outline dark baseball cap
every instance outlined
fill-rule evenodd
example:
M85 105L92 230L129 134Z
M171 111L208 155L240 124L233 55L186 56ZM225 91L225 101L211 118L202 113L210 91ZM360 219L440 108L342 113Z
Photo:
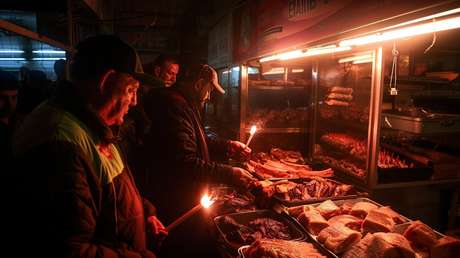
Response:
M98 35L86 39L77 45L75 54L72 61L72 77L78 79L91 79L96 78L112 68L114 71L130 74L136 78L143 73L142 65L139 57L136 51L133 47L126 43L116 36L112 35Z

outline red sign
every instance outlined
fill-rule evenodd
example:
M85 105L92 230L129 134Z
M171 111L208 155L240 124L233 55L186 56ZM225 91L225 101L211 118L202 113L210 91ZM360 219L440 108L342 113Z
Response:
M260 56L281 51L298 46L303 46L309 43L333 36L337 36L344 32L369 24L382 21L389 18L404 14L409 19L417 18L416 15L428 15L427 12L421 11L414 15L410 13L423 8L432 10L437 12L443 9L435 5L448 6L445 4L439 4L440 1L430 0L405 1L403 0L368 0L364 1L360 0L261 0L256 7L257 22L255 31L256 35L256 56ZM376 26L388 26L389 22L383 22ZM402 20L395 19L391 22L402 22ZM371 28L366 27L367 31ZM373 29L377 29L374 25Z

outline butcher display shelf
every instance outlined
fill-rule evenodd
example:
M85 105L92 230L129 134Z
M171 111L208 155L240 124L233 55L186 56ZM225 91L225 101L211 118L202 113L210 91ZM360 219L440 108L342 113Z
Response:
M284 90L304 90L311 86L305 85L280 85L276 86L270 85L251 85L249 86L251 90L279 90L277 91Z
M460 115L442 114L434 114L428 117L417 117L405 115L396 114L388 113L381 113L384 121L383 125L387 128L404 131L411 133L418 134L450 133L455 132L460 132Z
M304 133L309 131L309 128L259 128L257 132L258 134L261 133ZM251 132L250 131L250 128L246 128L244 131L247 133Z

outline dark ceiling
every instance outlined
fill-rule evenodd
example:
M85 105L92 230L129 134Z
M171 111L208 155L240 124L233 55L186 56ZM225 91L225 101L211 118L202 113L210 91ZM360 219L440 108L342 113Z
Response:
M211 28L226 14L230 12L232 8L245 0L113 0L71 0L74 25L74 38L81 39L89 35L99 33L115 33L136 47L145 61L149 61L160 53L176 54L184 58L196 58L205 59L207 55L207 35ZM67 41L67 0L44 0L40 1L32 0L7 0L0 3L0 9L6 9L32 11L37 13L38 26L40 33L59 40Z

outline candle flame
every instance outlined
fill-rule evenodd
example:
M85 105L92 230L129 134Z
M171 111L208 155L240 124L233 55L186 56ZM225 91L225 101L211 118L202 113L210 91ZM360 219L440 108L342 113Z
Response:
M250 130L250 134L253 135L254 135L257 129L258 128L254 125L253 125Z
M205 208L209 208L214 202L214 200L210 200L212 199L206 194L201 198L201 205Z

